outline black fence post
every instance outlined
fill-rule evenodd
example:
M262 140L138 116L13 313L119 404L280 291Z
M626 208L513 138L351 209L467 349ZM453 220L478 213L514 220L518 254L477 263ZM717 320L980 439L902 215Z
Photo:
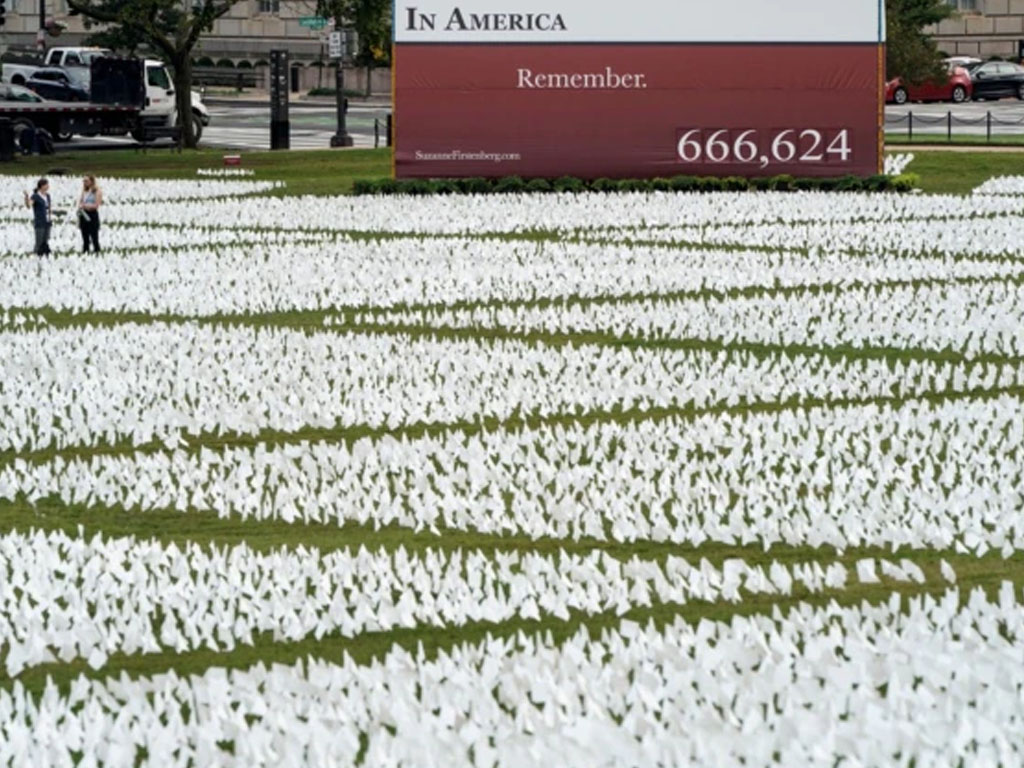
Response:
M948 110L947 115L947 141L950 142L952 141L952 112Z
M392 113L388 113L386 119L386 146L390 147L393 146L393 117Z
M379 147L380 130L379 129L379 118L374 118L374 149Z
M912 142L913 138L913 115L912 111L908 111L908 142Z
M991 143L992 137L992 115L991 111L987 111L986 116L987 143Z

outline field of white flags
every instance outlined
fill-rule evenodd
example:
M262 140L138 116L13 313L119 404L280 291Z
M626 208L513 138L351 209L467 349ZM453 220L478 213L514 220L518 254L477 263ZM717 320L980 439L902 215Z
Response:
M184 181L107 180L101 254L80 254L73 221L58 214L51 257L33 257L30 213L20 205L27 178L0 177L0 760L0 766L366 766L370 767L935 766L1020 768L1024 746L1024 177L993 178L971 196L822 193L631 194L450 197L290 197L258 174L200 174ZM77 180L54 180L57 208L71 200Z

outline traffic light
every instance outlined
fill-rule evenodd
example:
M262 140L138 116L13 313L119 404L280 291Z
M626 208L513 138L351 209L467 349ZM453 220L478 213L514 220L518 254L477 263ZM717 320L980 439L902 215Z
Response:
M0 27L4 26L5 22L6 0L0 0Z

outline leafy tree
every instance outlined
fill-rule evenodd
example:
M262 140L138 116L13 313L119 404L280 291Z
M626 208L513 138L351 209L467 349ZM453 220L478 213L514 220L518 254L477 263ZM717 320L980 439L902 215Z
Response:
M336 28L350 27L355 30L359 37L358 50L354 56L355 63L367 68L367 93L370 85L369 77L373 67L388 64L390 60L392 9L391 0L317 0L317 14L323 16L335 19Z
M886 69L888 78L901 77L908 82L916 84L931 79L945 77L941 61L942 56L931 36L923 31L925 27L935 24L949 17L953 12L952 6L945 0L886 0L887 28L887 52Z
M211 29L215 21L227 13L237 0L135 0L67 0L71 11L82 14L86 19L106 26L94 38L113 44L116 48L132 51L143 45L155 52L169 64L172 70L177 110L182 126L185 146L194 148L198 142L193 129L191 99L192 77L191 54L201 35Z

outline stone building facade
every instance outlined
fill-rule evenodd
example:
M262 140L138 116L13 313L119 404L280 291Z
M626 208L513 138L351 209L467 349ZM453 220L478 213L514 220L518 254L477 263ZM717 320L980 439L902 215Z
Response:
M311 63L319 58L325 44L321 39L323 32L300 26L300 17L315 15L315 0L240 0L226 15L215 23L213 31L203 37L196 49L196 57L208 57L215 61L227 59L236 64L244 62L253 66L268 59L270 49L286 48L296 62ZM34 46L39 23L39 0L7 0L6 24L3 29L8 47L26 48ZM47 47L61 45L80 45L88 34L80 16L68 16L67 0L42 0L46 5L46 16L67 24L66 30L58 37L47 37Z
M985 59L995 56L1006 59L1018 60L1024 56L1024 0L948 0L958 11L953 17L942 22L931 30L940 49L950 55L974 56Z

